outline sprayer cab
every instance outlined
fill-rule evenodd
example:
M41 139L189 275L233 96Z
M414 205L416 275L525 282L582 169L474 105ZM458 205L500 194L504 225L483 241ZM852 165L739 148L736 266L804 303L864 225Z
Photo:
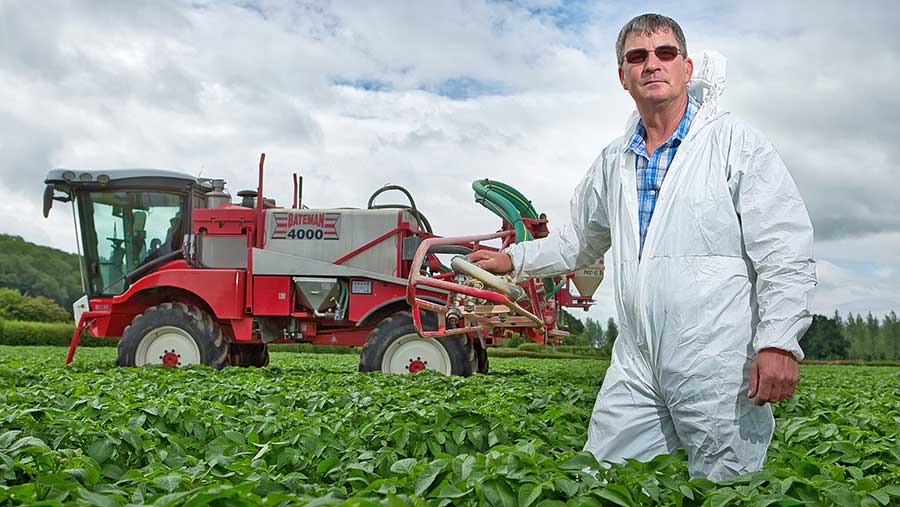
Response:
M184 232L190 229L190 219L193 208L205 206L205 194L213 188L210 180L196 178L176 172L150 169L129 169L109 171L56 169L49 172L45 179L43 215L48 216L54 202L71 203L76 219L83 287L88 296L114 296L124 292L137 273L160 259L173 258L181 251Z

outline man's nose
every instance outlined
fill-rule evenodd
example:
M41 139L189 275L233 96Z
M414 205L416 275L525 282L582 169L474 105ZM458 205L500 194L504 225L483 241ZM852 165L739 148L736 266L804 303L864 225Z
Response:
M662 65L661 61L656 55L654 51L650 51L644 64L644 73L651 73L654 71L659 69Z

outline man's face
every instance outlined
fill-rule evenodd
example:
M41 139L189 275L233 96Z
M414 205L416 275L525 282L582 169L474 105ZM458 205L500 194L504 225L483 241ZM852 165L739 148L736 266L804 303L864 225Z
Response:
M661 30L649 35L638 33L631 33L626 36L623 55L634 48L643 48L648 50L649 54L645 61L638 63L620 62L619 73L620 82L638 104L652 105L665 103L675 99L685 90L686 83L690 80L693 69L692 61L680 54L670 62L661 61L653 51L657 46L679 46L670 30Z

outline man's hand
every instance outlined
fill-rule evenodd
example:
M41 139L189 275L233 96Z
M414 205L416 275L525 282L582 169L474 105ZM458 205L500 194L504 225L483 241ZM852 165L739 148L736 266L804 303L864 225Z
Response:
M505 253L486 250L478 250L466 256L467 260L474 263L483 269L496 274L505 274L510 272L513 268L512 261L509 255Z
M780 349L768 348L760 351L751 366L750 386L748 394L748 398L755 399L756 405L764 405L767 401L772 403L784 400L793 395L799 377L798 364L793 353Z

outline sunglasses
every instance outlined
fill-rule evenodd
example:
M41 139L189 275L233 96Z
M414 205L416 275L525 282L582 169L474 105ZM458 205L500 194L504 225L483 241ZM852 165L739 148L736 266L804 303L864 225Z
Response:
M677 47L670 45L664 45L654 48L652 51L660 61L666 62L673 61L681 52ZM631 64L636 64L643 63L649 56L649 50L642 48L636 48L628 51L624 54L624 60Z

